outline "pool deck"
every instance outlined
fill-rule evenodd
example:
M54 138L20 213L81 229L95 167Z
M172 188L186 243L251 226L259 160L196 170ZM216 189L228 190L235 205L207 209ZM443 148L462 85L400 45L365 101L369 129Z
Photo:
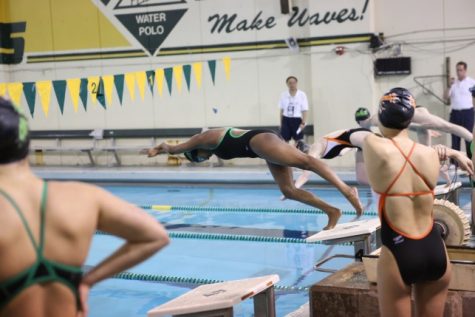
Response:
M160 183L209 183L232 184L245 184L249 183L258 184L275 184L269 169L265 166L227 167L208 167L188 166L171 167L162 166L152 167L43 167L33 167L33 171L39 176L46 179L63 180L77 180L91 182L129 182ZM348 169L337 169L336 172L339 177L348 184L355 185L357 184L354 170ZM328 185L328 182L312 172L308 184L324 185ZM465 176L459 176L459 181L463 182L463 186L469 186L469 178ZM298 177L300 173L299 169L294 169L294 178Z

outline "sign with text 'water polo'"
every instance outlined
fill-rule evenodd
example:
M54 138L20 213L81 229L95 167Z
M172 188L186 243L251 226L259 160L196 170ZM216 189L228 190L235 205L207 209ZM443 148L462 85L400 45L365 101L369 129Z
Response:
M186 12L187 8L180 8L180 4L186 4L186 0L101 0L102 5L97 3L102 12L111 19L117 19L150 56L154 56L158 49L170 33Z

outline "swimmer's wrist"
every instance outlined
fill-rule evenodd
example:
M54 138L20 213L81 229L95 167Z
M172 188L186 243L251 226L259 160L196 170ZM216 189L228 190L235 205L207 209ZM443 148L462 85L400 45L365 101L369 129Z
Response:
M90 274L88 273L84 274L81 280L81 284L86 286L90 288L95 284L92 280L91 282Z

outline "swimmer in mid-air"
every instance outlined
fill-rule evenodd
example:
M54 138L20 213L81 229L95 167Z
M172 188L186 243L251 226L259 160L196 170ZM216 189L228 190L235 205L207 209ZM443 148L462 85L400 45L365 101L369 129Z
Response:
M171 145L164 143L152 148L147 151L149 158L164 153L176 154L183 153L187 159L193 162L202 162L209 159L213 154L224 160L242 157L254 158L258 157L265 160L273 176L281 191L286 197L323 210L329 217L328 223L323 230L331 229L337 224L342 212L337 208L325 202L309 192L295 187L293 183L292 171L291 167L296 167L316 173L333 185L343 194L356 210L357 215L361 215L363 211L356 188L352 188L346 184L322 161L303 153L287 143L272 130L244 130L232 128L217 128L195 135L183 144Z
M355 119L358 124L365 127L343 130L334 131L322 137L318 138L316 142L309 147L308 154L312 156L323 159L332 159L343 155L356 148L355 157L355 166L356 178L359 184L364 185L369 185L365 169L362 150L364 142L367 136L375 134L367 126L368 119L372 118L369 112L366 108L359 108L355 114ZM439 144L431 146L438 151L437 152L441 161L445 161L449 158L458 162L459 166L470 174L473 174L473 165L469 158L461 152ZM303 186L310 178L310 173L306 170L296 179L295 186L299 188ZM450 185L451 180L448 176L447 172L441 169L441 174L446 180L448 185Z
M429 146L431 145L431 130L439 131L455 135L463 139L467 142L472 142L472 132L459 125L454 124L430 113L427 108L421 106L417 106L414 112L414 115L408 128L416 132L420 143ZM357 110L355 115L358 125L362 128L370 129L373 126L378 126L379 122L378 116L374 115L371 116L368 109L362 107Z

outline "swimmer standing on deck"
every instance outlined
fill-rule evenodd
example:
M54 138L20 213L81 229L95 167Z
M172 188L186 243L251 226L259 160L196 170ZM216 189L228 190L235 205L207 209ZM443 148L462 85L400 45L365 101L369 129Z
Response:
M95 186L74 182L47 182L35 176L31 170L28 162L29 144L29 132L26 118L11 102L0 97L0 256L1 260L0 273L0 316L57 317L77 317L86 316L88 311L87 300L90 287L100 281L135 265L143 261L165 246L169 240L164 228L153 218L134 206ZM83 275L81 268L85 261L96 229L101 230L125 239L125 243L107 258Z
M414 289L415 308L416 316L442 316L447 295L451 274L451 267L439 228L434 223L433 216L434 188L437 182L439 167L439 157L434 149L414 142L408 136L408 127L414 114L416 105L413 96L405 88L394 88L383 96L380 102L378 114L380 131L383 137L372 135L366 137L363 149L364 160L371 187L379 194L379 214L381 221L382 248L378 264L378 297L381 316L411 316L411 293Z

